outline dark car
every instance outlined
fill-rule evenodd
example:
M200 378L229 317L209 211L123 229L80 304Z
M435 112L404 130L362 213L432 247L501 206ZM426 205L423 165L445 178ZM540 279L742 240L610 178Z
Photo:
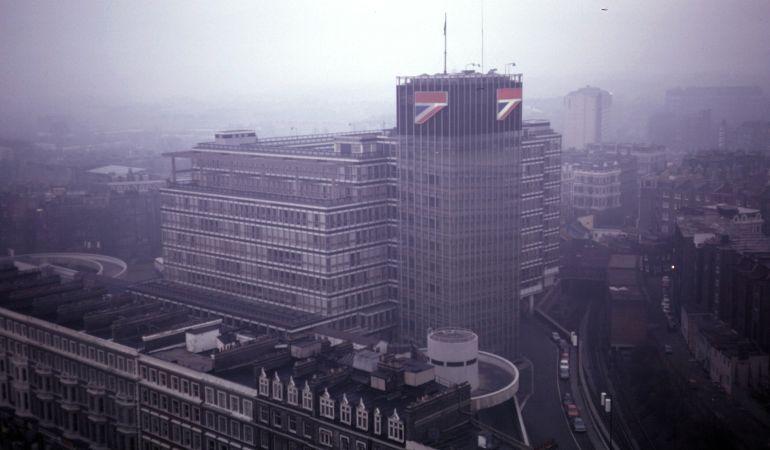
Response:
M570 392L566 392L563 396L563 406L566 407L567 407L567 405L575 403L574 402L572 396Z

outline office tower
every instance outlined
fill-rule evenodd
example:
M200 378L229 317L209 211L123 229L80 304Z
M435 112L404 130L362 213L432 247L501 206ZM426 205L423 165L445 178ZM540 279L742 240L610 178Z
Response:
M523 120L521 195L522 208L520 218L521 249L520 270L520 298L528 303L528 308L533 309L535 298L543 293L546 288L554 284L559 273L560 257L559 245L560 241L561 201L560 191L561 181L561 136L550 127L550 122L545 120Z
M529 206L521 206L521 75L464 73L427 76L400 77L397 88L397 178L399 237L399 262L400 332L403 340L423 345L427 329L445 326L461 326L479 333L479 348L508 356L516 354L516 340L518 329L520 213Z
M588 144L605 142L608 137L612 96L609 92L595 87L586 87L572 92L565 97L566 114L565 118L563 148L568 149L583 149Z
M201 143L189 151L170 153L174 175L170 186L162 191L162 223L166 281L225 295L221 301L212 295L208 301L213 309L224 303L243 304L223 299L228 296L253 302L231 314L243 316L245 308L254 309L254 304L265 305L285 318L298 318L304 313L312 315L317 323L326 323L338 329L388 335L396 322L395 245L393 183L393 140L381 132L335 135L313 135L259 140L253 131L227 131L216 134L214 142ZM184 302L193 296L168 290L168 295ZM164 293L155 292L153 296L166 297Z

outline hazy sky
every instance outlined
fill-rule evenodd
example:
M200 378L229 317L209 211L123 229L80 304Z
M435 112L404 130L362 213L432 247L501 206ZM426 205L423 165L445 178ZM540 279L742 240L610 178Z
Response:
M373 97L392 96L395 76L442 71L444 11L448 14L448 67L459 71L481 60L481 1L206 1L64 1L0 0L0 100L79 95L149 100L177 96L209 99L215 96L271 94L280 98L282 90L309 91L325 86L377 85ZM485 70L514 61L527 80L574 77L579 86L588 75L601 74L656 76L697 72L752 73L770 71L770 0L568 0L484 1Z

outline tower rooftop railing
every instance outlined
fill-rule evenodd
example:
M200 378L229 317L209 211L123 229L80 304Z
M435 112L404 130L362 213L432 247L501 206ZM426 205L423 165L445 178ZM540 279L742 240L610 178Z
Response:
M463 72L451 73L424 74L413 76L397 76L398 85L403 84L410 83L416 80L427 79L444 79L453 80L468 79L491 78L504 78L516 82L522 82L522 73L508 74L502 74L495 72L481 73L473 71L461 71Z

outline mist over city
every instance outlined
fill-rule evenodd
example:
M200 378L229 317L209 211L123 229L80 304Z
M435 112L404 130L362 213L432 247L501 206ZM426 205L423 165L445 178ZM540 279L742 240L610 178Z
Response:
M22 1L0 0L0 449L240 449L534 449L770 449L770 3L764 0L398 1Z

